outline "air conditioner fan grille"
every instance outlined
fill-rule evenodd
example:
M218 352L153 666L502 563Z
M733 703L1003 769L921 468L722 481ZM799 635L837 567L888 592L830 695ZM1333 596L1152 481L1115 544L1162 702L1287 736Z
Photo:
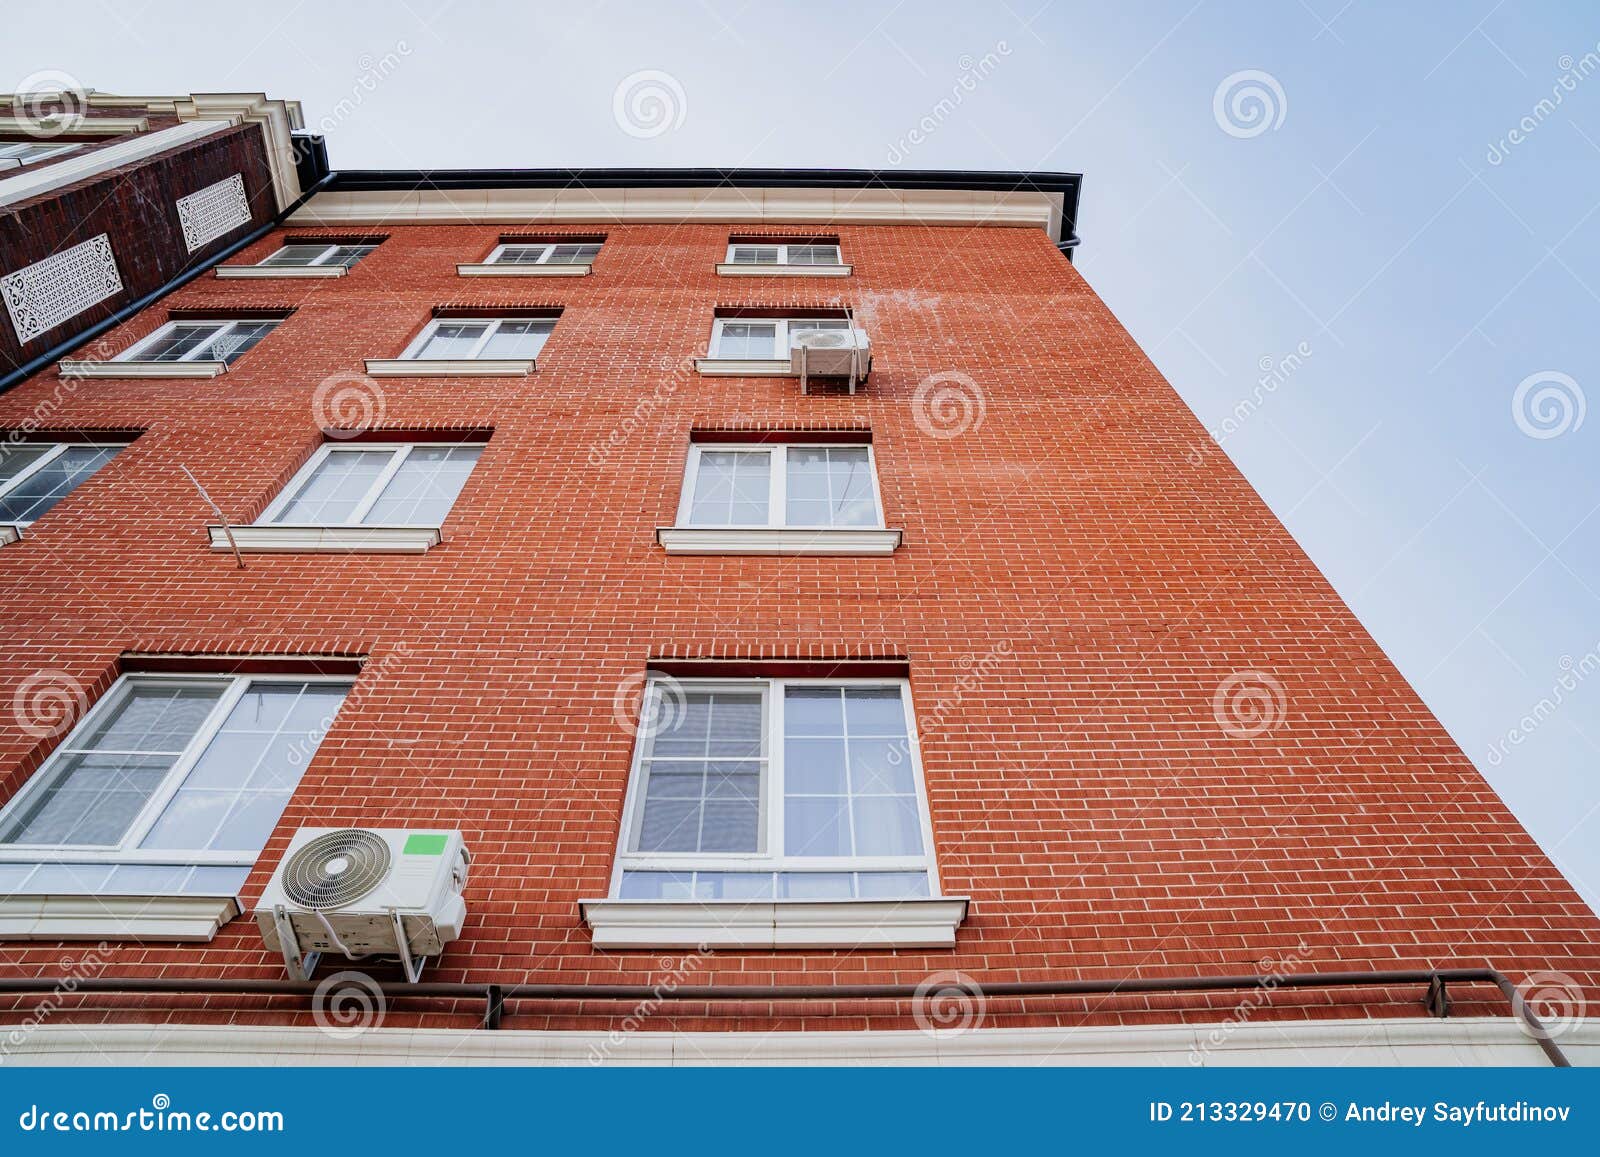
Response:
M285 864L282 879L283 893L295 904L310 910L334 909L353 903L377 888L387 877L391 862L390 846L381 837L363 829L343 829L318 836L296 851Z

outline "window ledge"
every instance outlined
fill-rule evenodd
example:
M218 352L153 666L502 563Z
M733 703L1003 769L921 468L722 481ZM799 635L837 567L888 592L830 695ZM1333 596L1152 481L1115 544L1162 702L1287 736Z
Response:
M427 359L365 359L366 374L375 377L449 376L525 376L536 369L535 359L467 359L463 360Z
M715 271L722 276L770 276L793 277L846 277L852 274L853 266L849 264L809 265L762 265L718 263Z
M23 536L23 528L20 524L10 523L0 523L0 547L19 541Z
M902 532L897 529L851 527L818 529L772 528L684 527L658 527L657 540L668 554L780 555L787 554L844 555L890 555L901 544Z
M221 926L241 913L236 900L229 897L183 896L82 896L48 895L14 895L0 897L0 940L55 940L210 941Z
M350 552L373 553L422 553L441 542L440 528L424 526L323 526L274 524L235 526L228 528L241 552ZM227 534L221 525L208 526L212 551L232 551Z
M279 266L246 265L242 266L218 266L215 270L215 277L219 279L269 279L284 278L307 279L334 278L346 276L348 267L340 265L310 266Z
M730 376L781 377L798 376L792 369L788 359L725 359L708 357L695 359L696 370L703 376Z
M956 930L966 916L968 901L964 896L894 900L752 901L580 900L581 916L593 934L593 947L603 949L708 947L712 948L851 949L864 946L908 948L949 948L955 945Z
M179 379L212 378L227 372L227 363L220 361L201 361L179 362L125 360L96 361L64 359L59 364L61 376L71 378L100 378Z
M592 270L592 264L522 265L510 263L458 263L456 267L459 276L588 276Z

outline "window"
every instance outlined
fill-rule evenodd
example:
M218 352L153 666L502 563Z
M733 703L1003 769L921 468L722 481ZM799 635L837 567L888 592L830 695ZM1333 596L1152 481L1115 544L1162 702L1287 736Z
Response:
M284 246L260 262L258 266L319 267L337 267L350 268L377 248L377 244L330 244L294 242Z
M619 899L909 899L937 895L938 889L906 681L779 679L720 682L653 676L646 687L636 761L612 893Z
M169 322L152 334L116 356L115 361L170 363L187 362L220 362L230 365L274 329L279 321L262 319Z
M804 332L827 331L847 332L851 326L845 318L748 319L718 318L714 324L710 358L717 360L788 360L791 342L794 336Z
M41 142L0 142L0 169L11 168L32 163L69 152L82 146L78 144L49 144Z
M541 264L566 265L580 265L592 263L602 247L599 242L575 242L571 243L505 243L496 247L487 258L486 264L534 265Z
M841 250L836 241L774 244L731 243L727 252L727 263L737 265L809 266L841 265Z
M536 358L554 327L554 319L437 319L431 322L405 352L401 360L429 361L434 360L530 360Z
M871 445L733 445L718 443L692 444L678 516L679 526L768 527L879 527L883 526Z
M110 895L236 895L352 684L348 679L281 676L127 675L117 681L0 814L0 893L84 893Z
M259 520L258 524L288 525L437 526L443 522L481 454L481 445L350 443L324 445Z
M120 444L65 444L24 442L0 445L0 525L26 526L39 518L108 462L124 447Z

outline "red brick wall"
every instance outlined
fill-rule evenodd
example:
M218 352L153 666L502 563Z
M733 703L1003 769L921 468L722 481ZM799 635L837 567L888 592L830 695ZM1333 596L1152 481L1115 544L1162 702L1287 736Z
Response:
M1224 455L1202 453L1203 429L1077 273L1036 229L841 227L854 278L838 282L717 278L728 226L613 226L591 277L553 282L457 278L454 263L482 259L500 228L404 226L341 281L195 282L106 342L119 349L179 307L295 305L291 319L217 381L89 381L59 401L50 425L144 427L137 442L0 556L0 705L31 672L58 668L99 689L124 650L366 652L375 661L324 742L245 892L255 898L294 828L303 824L459 826L475 854L468 931L429 974L436 980L652 983L685 954L592 952L576 903L606 893L633 742L612 713L616 690L659 654L908 655L944 888L974 898L955 951L721 952L691 965L690 983L903 982L958 968L980 981L1482 965L1600 979L1600 927ZM319 442L318 383L399 352L437 304L563 303L565 310L530 379L388 379L380 382L385 425L493 427L494 436L445 527L446 544L420 557L255 555L244 572L204 545L208 513L178 469L187 464L236 518L255 515ZM888 559L666 557L651 533L673 519L691 427L864 425L873 431L888 525L905 529L904 547ZM874 377L858 397L801 396L793 380L704 378L681 370L705 345L718 304L841 299L854 304L875 341ZM238 920L207 946L116 944L106 975L282 977L250 922ZM990 1003L987 1024L1220 1019L1236 996ZM755 1010L693 1005L658 1013L646 1027L909 1027L879 1004ZM1259 1016L1420 1014L1419 991L1280 992ZM920 382L951 371L967 375L983 397L983 422L953 437L930 436L915 401ZM147 1009L96 997L80 1017L269 1019L293 1015L289 1005L216 997ZM1283 691L1262 734L1229 734L1215 700L1239 672L1260 672ZM83 945L4 944L0 974L52 974ZM43 750L3 717L0 796L11 795ZM18 425L62 388L51 371L0 399L0 425ZM597 1025L604 1005L517 1016L517 1027ZM470 1023L476 1009L427 1024Z

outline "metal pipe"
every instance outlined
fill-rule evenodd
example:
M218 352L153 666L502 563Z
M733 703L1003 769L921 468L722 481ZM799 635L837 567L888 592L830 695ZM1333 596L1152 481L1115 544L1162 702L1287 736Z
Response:
M1114 995L1289 988L1374 987L1419 984L1429 987L1468 983L1493 985L1506 997L1514 1014L1556 1067L1570 1067L1570 1062L1513 982L1499 971L1487 968L1448 969L1313 973L1289 976L1255 974L1084 981L997 982L977 985L983 996L1015 998ZM485 1027L496 1027L512 1001L665 1001L776 1002L798 1000L910 1000L921 995L917 986L888 984L866 985L681 985L671 989L649 985L543 984L502 985L434 982L411 984L373 982L385 999L461 999L485 1001ZM188 978L0 978L0 993L231 994L265 996L313 996L321 986L311 982Z

